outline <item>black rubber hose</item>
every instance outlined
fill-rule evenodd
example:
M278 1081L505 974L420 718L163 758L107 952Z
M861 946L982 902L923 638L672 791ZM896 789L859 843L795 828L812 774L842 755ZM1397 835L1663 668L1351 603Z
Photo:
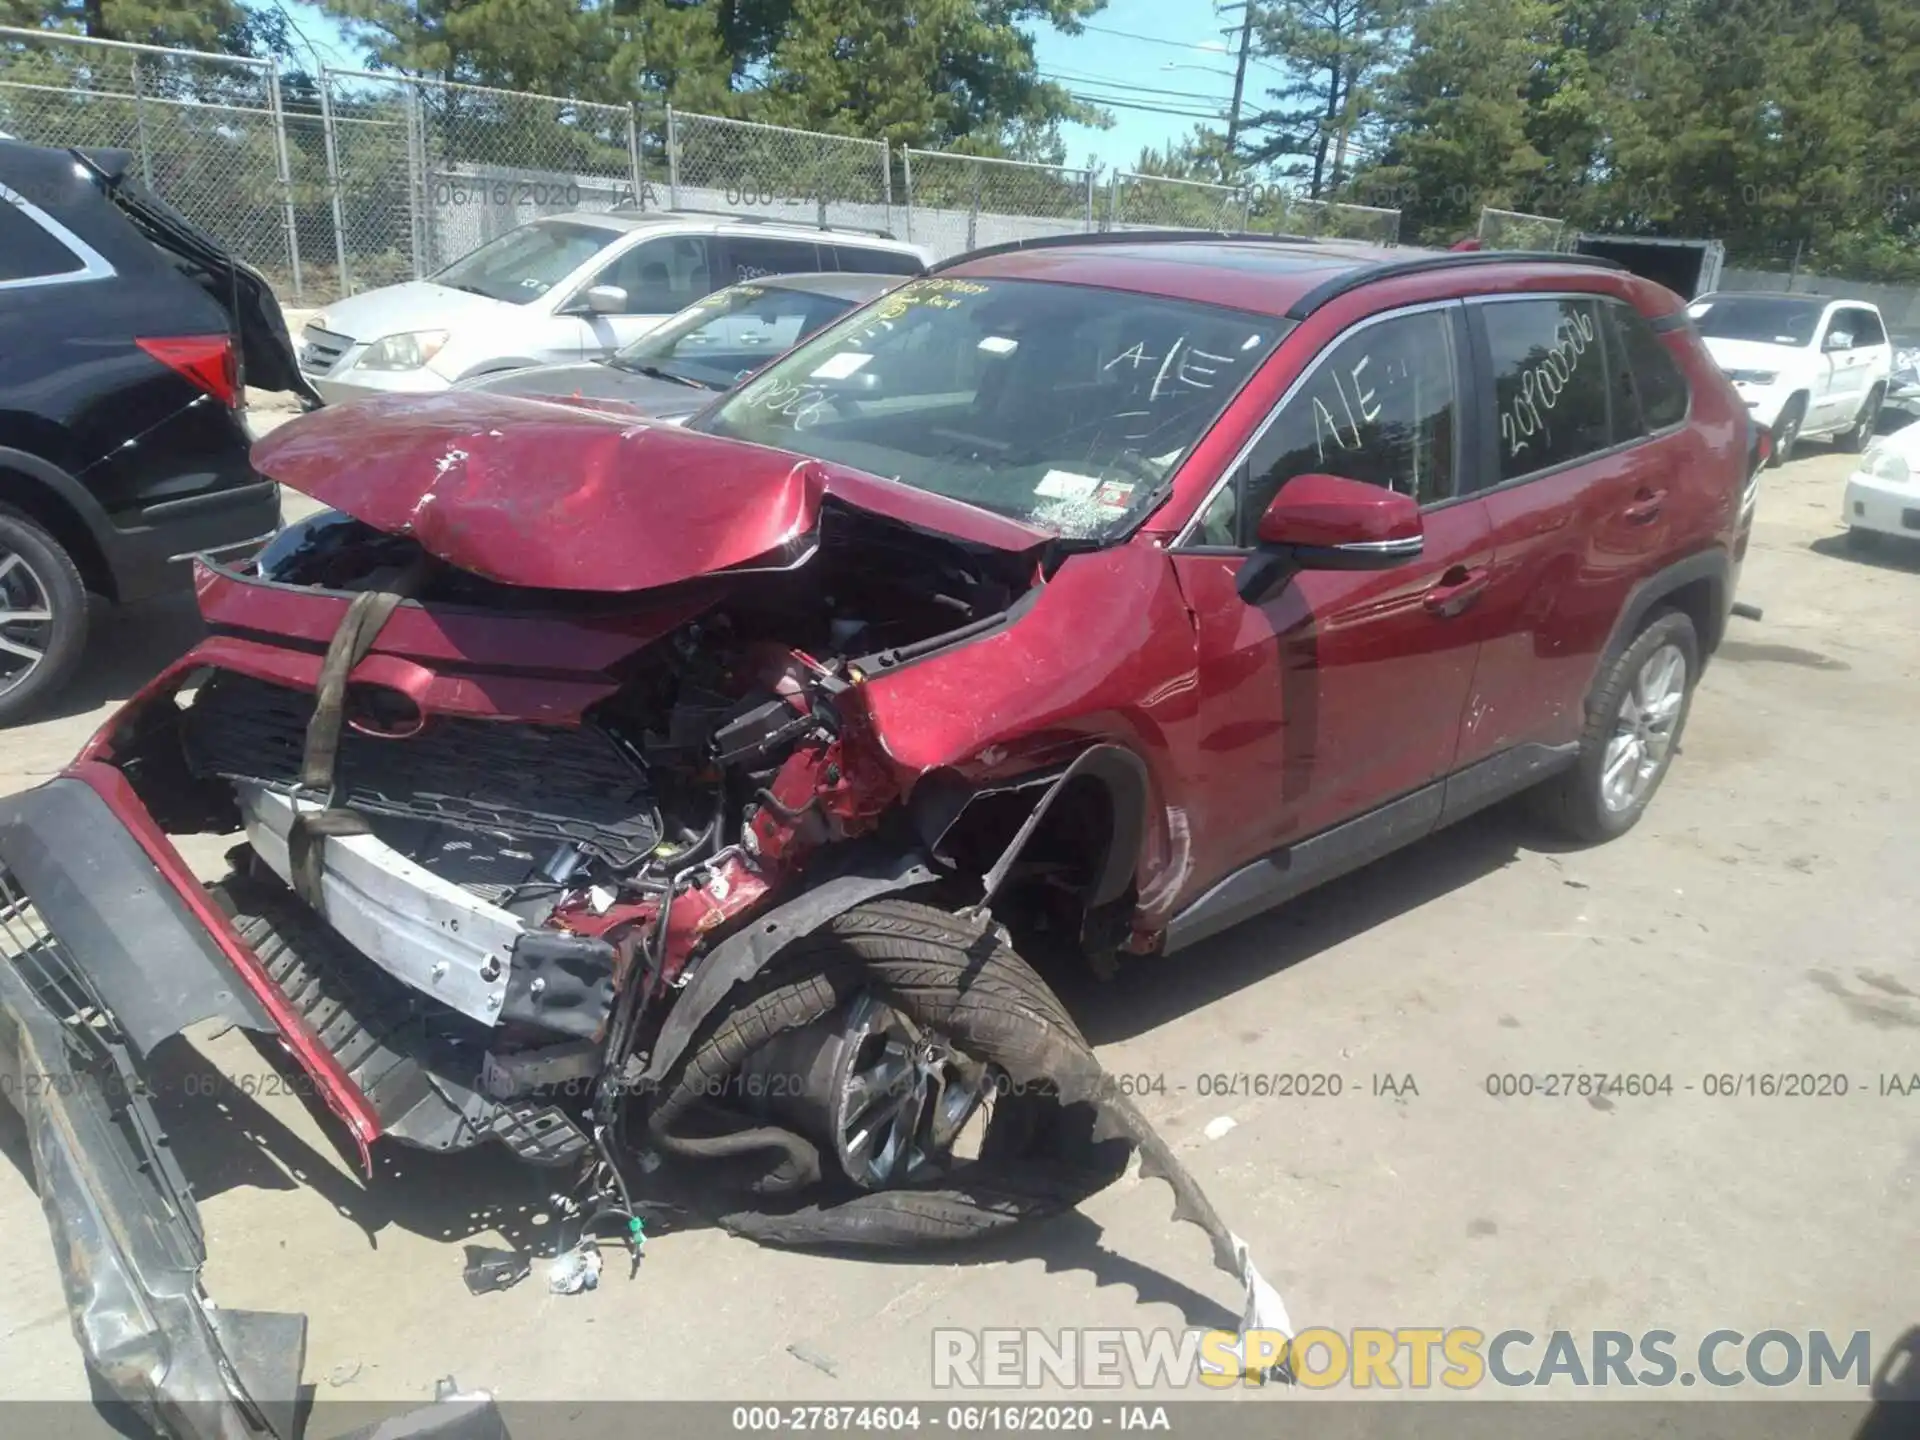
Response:
M957 1162L943 1175L922 1184L861 1193L839 1176L809 1190L798 1208L723 1209L713 1217L725 1228L771 1244L899 1247L962 1240L1069 1208L1115 1179L1126 1163L1127 1141L1102 1137L1090 1107L1067 1104L1046 1076L1098 1065L1045 982L996 943L980 956L978 938L960 931L950 916L902 902L879 902L851 913L813 941L801 941L778 973L722 1016L709 1036L691 1051L649 1116L649 1127L662 1146L685 1153L716 1154L707 1140L695 1151L682 1150L672 1128L704 1096L716 1093L750 1053L781 1032L812 1023L868 987L921 1024L949 1035L963 1050L1022 1080L1018 1092L997 1097L978 1159ZM809 1173L796 1182L787 1132L758 1127L719 1138L723 1155L773 1147L786 1151L790 1162L750 1187L763 1196L794 1190L820 1174L817 1150Z
M662 873L670 879L681 875L703 860L717 848L724 824L726 805L724 786L717 786L715 794L715 804L713 816L686 852L671 858L663 864Z

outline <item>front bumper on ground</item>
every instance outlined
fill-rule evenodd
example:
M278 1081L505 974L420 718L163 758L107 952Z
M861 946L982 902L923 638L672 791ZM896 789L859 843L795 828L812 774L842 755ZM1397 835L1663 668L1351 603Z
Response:
M1855 472L1847 481L1843 501L1843 520L1849 528L1897 535L1920 536L1920 480L1911 479L1903 485L1860 472Z
M207 1019L271 1030L267 1015L237 986L206 936L99 794L78 779L63 779L0 802L0 1080L23 1121L77 1340L98 1379L162 1433L225 1440L292 1437L306 1332L304 1316L219 1309L200 1287L205 1251L197 1209L155 1117L142 1067L154 1049L187 1026Z
M113 1417L122 1434L133 1420L172 1440L298 1440L307 1319L301 1315L216 1307L199 1282L206 1251L199 1213L153 1109L147 1061L190 1024L209 1021L288 1035L183 896L181 879L165 871L118 808L115 785L76 772L0 802L0 1088L22 1120L76 1338L101 1395L131 1413ZM353 1440L509 1440L498 1408L485 1396L455 1395L357 1431Z

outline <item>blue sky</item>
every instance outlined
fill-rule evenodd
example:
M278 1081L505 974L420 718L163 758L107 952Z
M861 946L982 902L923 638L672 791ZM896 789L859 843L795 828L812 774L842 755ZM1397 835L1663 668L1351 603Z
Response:
M1240 10L1218 11L1215 0L1110 0L1079 35L1070 37L1050 28L1036 34L1036 55L1042 73L1084 96L1146 108L1110 108L1116 123L1108 131L1072 125L1064 129L1069 161L1082 164L1090 153L1108 168L1131 168L1143 147L1163 147L1186 136L1197 123L1222 128L1232 92L1233 60ZM1254 102L1277 77L1270 67L1249 66L1246 99Z
M1221 129L1232 91L1233 51L1240 11L1215 8L1225 0L1111 0L1079 36L1067 36L1049 27L1036 34L1035 53L1043 74L1085 97L1107 104L1116 122L1110 130L1072 125L1064 129L1069 163L1082 164L1091 155L1106 168L1131 168L1143 146L1162 147L1187 135L1196 123L1210 123ZM360 58L333 19L304 0L289 0L285 7L322 64L354 67ZM1258 62L1249 68L1246 90L1249 109L1277 76L1270 66Z

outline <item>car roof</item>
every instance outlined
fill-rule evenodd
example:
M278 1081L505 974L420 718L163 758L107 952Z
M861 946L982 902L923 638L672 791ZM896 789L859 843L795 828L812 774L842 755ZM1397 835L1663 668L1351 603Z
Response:
M1454 251L1370 244L1353 240L1211 234L1193 231L1045 237L972 252L936 266L934 274L1055 281L1207 303L1299 320L1343 293L1398 275L1430 271L1505 268L1509 276L1490 276L1489 291L1504 289L1513 272L1591 274L1596 270L1624 273L1618 263L1596 257L1520 251Z
M815 273L781 273L739 282L733 288L743 285L799 291L854 301L876 298L913 277L897 274L876 274L841 272L819 272Z
M1726 299L1758 299L1792 301L1803 301L1822 305L1831 303L1840 298L1820 293L1755 290L1721 290L1699 296L1694 303ZM1850 304L1869 305L1864 301L1849 301Z
M594 211L575 210L537 218L534 222L557 221L589 225L623 232L674 227L719 233L761 235L917 253L910 243L855 228L810 225L727 215L723 213L681 210L639 211L626 210Z

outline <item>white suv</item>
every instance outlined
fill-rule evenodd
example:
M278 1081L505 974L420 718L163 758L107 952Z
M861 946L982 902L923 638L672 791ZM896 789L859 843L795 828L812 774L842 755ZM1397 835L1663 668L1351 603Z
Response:
M1694 301L1687 309L1710 354L1732 381L1753 416L1774 433L1772 464L1783 463L1800 437L1835 436L1842 447L1857 454L1868 446L1889 385L1894 356L1878 309L1870 303L1821 296L1754 292L1717 292Z
M842 271L910 275L923 273L931 257L924 250L871 233L670 211L614 213L577 212L539 219L497 237L428 278L364 292L327 307L305 325L299 355L300 370L325 400L335 402L373 394L437 392L470 378L536 365L575 362L610 356L685 307L721 288L767 275Z

